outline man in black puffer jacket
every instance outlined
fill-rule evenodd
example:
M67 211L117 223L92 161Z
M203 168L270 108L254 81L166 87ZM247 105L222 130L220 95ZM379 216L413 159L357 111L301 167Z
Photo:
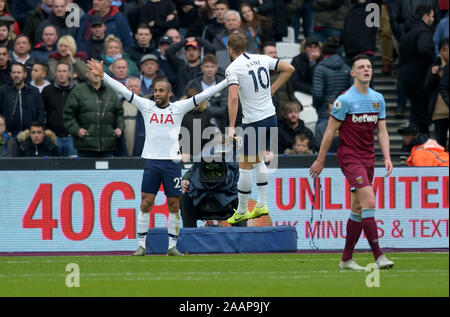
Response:
M416 14L408 19L404 29L405 33L400 44L400 52L401 76L406 95L411 104L411 122L416 123L419 127L419 132L424 133L429 135L429 127L428 105L430 96L424 85L425 79L429 68L433 62L435 57L433 39L433 31L432 27L434 20L434 12L432 6L423 5L419 5L416 10Z

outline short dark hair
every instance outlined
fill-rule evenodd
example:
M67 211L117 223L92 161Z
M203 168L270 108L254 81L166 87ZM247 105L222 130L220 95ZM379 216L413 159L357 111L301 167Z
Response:
M340 39L337 37L328 37L324 42L322 48L322 54L325 55L330 55L335 54L338 52L340 44Z
M421 18L425 15L430 14L435 9L432 6L424 4L421 4L416 7L415 14L419 16Z
M7 27L8 29L9 32L9 23L5 21L0 21L0 27Z
M32 121L30 125L30 130L32 126L33 127L42 127L43 131L45 128L44 122L43 124L41 121Z
M307 146L308 144L308 148L310 146L311 138L307 135L304 133L300 133L296 135L295 135L294 139L294 143L296 143L298 141L308 141Z
M146 29L150 31L150 33L152 33L151 29L149 25L145 23L140 23L142 24L139 24L136 30L136 33L138 29Z
M262 44L260 52L262 54L264 53L264 49L268 46L272 46L276 47L276 43L274 42L266 42Z
M219 0L216 2L216 6L218 4L224 4L228 7L226 8L230 8L229 2L226 0Z
M217 57L215 55L211 54L207 54L203 57L202 62L202 64L206 63L210 62L208 63L213 63L213 64L217 65Z
M48 74L49 68L48 64L44 63L45 62L36 61L33 66L35 65L39 65L39 66L43 67L44 71Z
M442 39L439 43L439 50L440 50L445 46L447 46L445 45L449 46L449 38L446 38Z
M17 36L14 41L14 45L15 44L17 40L23 37L26 38L30 45L31 45L31 41L29 37L26 35L22 33L22 34L17 35Z
M71 67L70 63L67 62L62 60L59 60L57 64L56 65L55 69L57 69L59 65L64 65L68 66L70 71L72 70Z
M11 71L12 71L13 66L19 66L23 69L24 73L27 73L25 65L21 63L17 62L13 62L11 65L11 69L10 67Z
M158 82L165 82L167 84L168 88L168 89L171 93L172 89L172 85L166 77L158 77L153 80L152 84L153 90L155 86Z
M357 62L359 60L368 60L371 64L372 66L372 61L370 57L368 55L362 54L360 54L356 56L352 59L351 64L351 68L353 68L355 62Z

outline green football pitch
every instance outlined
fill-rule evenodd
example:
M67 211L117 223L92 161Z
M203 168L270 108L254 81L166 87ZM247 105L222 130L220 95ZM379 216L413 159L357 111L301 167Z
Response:
M390 297L405 296L423 297L432 296L449 296L449 252L439 253L387 253L386 255L395 262L394 268L389 270L364 272L342 271L338 269L340 253L322 253L302 254L296 253L272 254L189 255L182 257L171 257L160 255L142 257L120 256L52 256L0 257L0 296L38 296L42 297L63 296L121 296L180 297L283 297L386 296ZM355 253L354 258L360 265L365 266L373 262L372 254L368 253Z

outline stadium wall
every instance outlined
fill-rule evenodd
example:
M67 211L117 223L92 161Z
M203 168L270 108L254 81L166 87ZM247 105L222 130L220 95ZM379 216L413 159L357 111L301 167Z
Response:
M96 169L80 170L30 170L8 170L0 167L0 178L3 184L0 194L0 252L46 252L125 251L134 250L136 246L136 214L139 209L142 169L111 169L107 162L96 162ZM376 216L378 223L381 248L448 248L449 184L449 169L436 167L430 168L396 167L391 177L386 178L384 168L376 167L374 180L377 208ZM248 226L285 225L295 226L298 234L298 250L309 250L315 245L322 249L343 249L345 240L345 228L350 206L350 193L348 185L339 168L326 168L321 175L320 182L314 183L309 176L307 168L291 168L272 169L269 178L268 205L271 216L250 221ZM166 227L168 212L162 187L151 214L151 227ZM356 249L369 249L365 239L361 239ZM257 190L255 185L251 195L250 208L255 202ZM320 199L313 199L316 191L321 193Z

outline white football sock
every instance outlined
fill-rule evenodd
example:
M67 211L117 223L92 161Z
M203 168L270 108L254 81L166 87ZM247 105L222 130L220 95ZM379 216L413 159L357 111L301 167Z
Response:
M252 185L253 179L252 170L239 169L240 175L239 173L239 178L237 186L238 192L238 197L239 203L237 211L240 214L244 214L248 209L248 200L250 196Z
M267 168L264 162L261 162L257 164L254 164L256 176L257 188L258 190L257 207L263 207L265 206L267 201L268 179Z
M169 212L168 224L169 244L168 249L172 248L172 247L176 246L178 237L179 236L180 226L180 216L179 212L175 213L173 213Z
M144 248L146 247L146 243L145 245L147 233L149 229L150 216L150 212L139 212L138 217L137 230L138 240L138 244Z

